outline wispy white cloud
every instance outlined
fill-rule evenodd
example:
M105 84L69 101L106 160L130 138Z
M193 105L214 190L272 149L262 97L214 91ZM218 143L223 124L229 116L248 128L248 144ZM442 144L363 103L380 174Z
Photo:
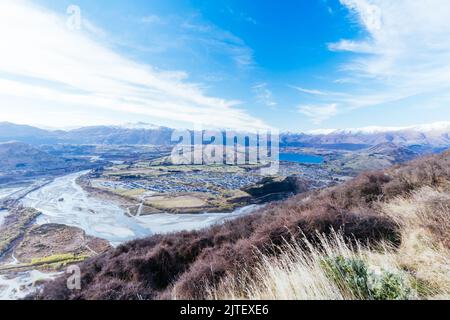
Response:
M148 25L159 24L165 24L165 23L164 19L163 19L157 15L151 14L152 15L147 15L140 18L139 21L144 24Z
M271 108L276 108L277 104L274 100L274 99L272 91L268 89L268 84L266 83L261 83L254 85L252 88L253 92L255 93L257 102L267 106Z
M66 121L70 125L70 114L78 109L89 107L93 117L102 110L109 111L125 116L132 114L151 120L168 122L217 124L223 127L244 128L249 126L266 127L264 122L253 117L239 107L240 102L207 95L199 84L188 83L188 75L184 72L159 70L149 65L141 64L124 57L93 39L90 28L74 32L67 29L65 22L66 17L35 6L26 1L0 1L0 99L10 104L0 106L0 117L7 120L14 107L13 102L22 107L28 102L27 113L23 115L24 121L42 112L64 114L67 118L48 119L49 123ZM43 106L57 106L50 110Z
M236 11L231 8L230 6L226 7L226 11L228 11L228 13L240 20L254 25L257 25L258 23L254 18L241 11Z
M192 15L180 23L181 30L178 32L182 34L183 41L191 48L196 44L202 46L209 51L215 51L216 53L225 54L233 59L233 60L238 67L245 67L243 68L253 67L255 64L253 56L253 51L242 39L230 32L222 29L213 24L202 21L201 20L199 15Z
M128 35L115 37L110 35L109 40L114 39L114 43L120 46L145 53L154 54L159 58L164 55L171 57L175 56L180 57L177 63L181 60L190 68L197 64L197 69L205 67L209 67L219 74L226 74L232 70L239 72L252 70L256 65L253 55L253 50L240 38L234 34L208 21L198 12L184 14L159 15L151 14L140 17L134 17L130 19L130 24L140 23L136 27L145 32L145 37L136 37L132 40Z
M304 115L311 119L314 124L319 124L328 119L333 117L338 113L338 109L336 104L324 104L320 105L303 105L298 107L297 110L299 113Z
M396 89L407 90L412 95L446 88L450 86L450 28L450 2L445 0L416 1L404 0L389 1L385 0L341 0L341 3L347 7L356 19L367 32L367 38L359 40L350 40L344 39L329 46L333 50L349 51L357 53L365 53L347 64L345 70L352 72L353 76L373 79L385 83L389 89Z
M320 103L335 104L339 112L347 112L357 108L382 105L408 99L414 101L414 97L421 96L420 104L428 100L435 105L439 104L437 97L450 90L450 1L444 0L416 1L406 0L340 0L341 4L348 8L352 20L360 25L367 32L361 39L342 39L338 42L329 44L329 49L333 51L342 51L354 53L350 61L340 68L343 76L333 83L338 84L352 84L352 92L346 95L330 95L326 97L320 94L322 90L309 93L319 95ZM449 105L447 99L440 99L441 108Z
M314 89L308 89L296 86L289 86L292 88L303 93L314 95L326 95L328 94L323 91Z
M321 1L326 9L330 15L334 14L334 10L333 9L329 3L328 0L321 0Z
M294 86L290 85L289 87L298 91L309 95L318 96L332 96L337 97L348 96L348 94L341 92L326 91L315 89L310 89L297 86Z

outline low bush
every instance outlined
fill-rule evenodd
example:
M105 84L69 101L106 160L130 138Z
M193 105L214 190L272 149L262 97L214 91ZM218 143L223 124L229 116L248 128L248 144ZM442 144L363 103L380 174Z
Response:
M350 296L359 299L367 300L371 299L378 300L404 300L412 297L412 291L404 276L399 273L395 273L383 270L379 272L371 271L368 266L363 260L356 258L345 258L341 256L323 259L322 266L330 280L336 283L345 296Z
M345 258L341 256L331 258L325 258L322 262L322 266L327 276L348 296L352 296L361 299L368 299L370 295L368 284L369 282L369 273L365 262L359 259L349 258Z

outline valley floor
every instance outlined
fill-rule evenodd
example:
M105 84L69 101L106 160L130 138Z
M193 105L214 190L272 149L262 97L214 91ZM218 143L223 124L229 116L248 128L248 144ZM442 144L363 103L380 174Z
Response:
M92 196L77 184L77 179L88 172L80 172L56 178L51 182L47 181L39 186L25 186L21 188L0 189L0 200L6 198L15 205L7 210L0 211L0 299L13 299L22 298L34 291L36 286L61 274L64 266L84 260L102 252L110 246L117 246L124 242L158 233L200 229L238 216L247 214L258 207L254 205L243 207L227 213L189 214L180 215L160 213L149 216L127 216L125 209L113 201Z

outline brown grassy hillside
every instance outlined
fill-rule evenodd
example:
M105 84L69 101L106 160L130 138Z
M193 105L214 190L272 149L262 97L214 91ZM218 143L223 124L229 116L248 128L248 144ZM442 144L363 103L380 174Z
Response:
M82 291L67 291L64 277L47 285L41 293L33 298L42 299L160 299L181 298L196 299L230 297L258 298L256 292L260 289L260 297L265 297L263 288L253 285L255 295L243 294L238 282L250 288L255 275L264 271L264 260L282 264L283 257L292 260L292 252L304 252L296 256L311 257L316 249L318 260L304 262L304 266L321 265L329 282L329 291L337 293L324 298L371 298L354 293L355 283L359 291L361 281L340 283L341 277L332 277L342 270L364 270L366 260L374 259L375 253L398 256L396 266L413 277L421 287L430 288L432 276L420 273L419 263L433 263L437 256L430 253L431 259L413 262L410 258L418 240L414 233L429 232L432 245L423 246L423 251L437 246L448 251L448 215L446 197L450 189L450 151L440 155L420 159L405 165L393 167L382 172L366 173L347 183L333 188L295 196L285 201L271 204L252 215L240 218L205 230L154 236L122 245L115 249L81 264L82 274ZM424 189L437 193L419 212L410 207L416 197L426 197ZM324 241L334 243L330 248L342 248L325 252ZM223 288L224 279L236 282L234 287ZM346 252L352 252L362 259L348 259ZM443 207L439 215L429 214L435 212L442 203ZM279 298L284 296L271 295L267 297ZM304 294L304 298L315 297Z
M398 247L382 241L374 248L363 243L349 244L339 232L327 236L319 235L319 242L312 243L305 238L283 244L279 255L273 256L262 253L258 254L258 262L251 266L243 266L239 273L229 274L217 284L205 286L206 299L331 299L335 300L354 299L450 299L450 248L449 244L450 222L450 193L448 188L425 186L409 194L384 202L377 203L379 212L394 219L399 225L401 236L401 243Z

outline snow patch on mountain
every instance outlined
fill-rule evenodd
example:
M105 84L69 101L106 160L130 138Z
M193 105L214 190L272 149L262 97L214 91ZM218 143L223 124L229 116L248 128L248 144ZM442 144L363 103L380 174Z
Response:
M138 122L136 123L125 123L116 127L133 130L157 130L161 129L161 127L153 124L142 122Z
M440 122L435 122L435 123L401 127L393 127L371 126L359 128L339 129L321 129L313 130L306 132L307 134L316 135L345 134L347 135L366 134L372 134L393 132L410 131L425 133L435 132L438 133L450 133L450 121L444 121Z

